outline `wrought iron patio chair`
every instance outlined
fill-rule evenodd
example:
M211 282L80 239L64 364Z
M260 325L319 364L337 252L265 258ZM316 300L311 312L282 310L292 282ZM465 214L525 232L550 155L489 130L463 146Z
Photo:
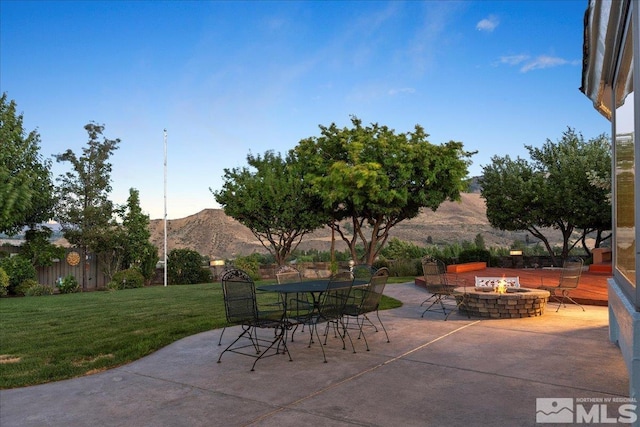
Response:
M420 304L422 305L429 304L420 317L422 317L429 311L442 311L446 321L452 312L464 306L466 299L464 294L459 296L454 296L454 289L461 286L465 286L465 280L456 278L451 283L446 271L446 266L442 261L425 255L421 260L426 290L432 294ZM447 304L449 307L449 311L447 314ZM466 314L470 317L468 310Z
M352 292L352 296L345 308L345 319L344 323L346 328L350 328L349 320L353 318L356 324L355 329L359 330L357 339L364 338L367 352L369 349L368 342L364 333L363 328L366 323L374 328L375 332L379 330L369 318L367 314L375 312L379 322L385 333L388 342L390 342L388 334L384 325L380 318L378 311L383 292L389 277L389 270L384 267L377 270L371 278L368 284L363 288L353 288Z
M280 266L276 272L276 277L278 284L294 283L298 283L302 281L302 275L299 270L291 266ZM309 299L307 293L298 293L287 304L291 311L295 312L312 307L312 303Z
M269 303L262 303L262 306L271 306L282 307L284 303L281 301L277 302ZM219 338L218 346L221 346L221 342L224 334L228 326L224 326L222 330L220 335ZM225 276L229 271L235 269L235 267L226 267L222 273L221 278Z
M288 320L296 327L301 323L302 325L302 332L304 332L304 324L305 323L300 322L313 307L313 302L309 300L309 297L307 293L297 293L286 302ZM294 267L287 265L279 267L276 272L276 277L278 284L295 283L300 283L303 279L301 272ZM290 339L293 341L293 332ZM287 294L282 294L286 298Z
M294 283L302 281L302 276L299 270L294 267L288 265L284 265L277 268L276 277L278 284L290 283Z
M354 279L352 272L339 272L332 276L328 282L326 289L319 298L318 306L313 310L309 312L308 316L304 319L304 323L309 326L310 336L308 348L314 343L314 332L322 351L324 363L327 362L324 346L327 342L328 330L330 324L334 324L335 330L344 331L339 335L342 341L343 349L346 349L345 336L350 340L353 351L355 352L355 348L346 328L344 328L343 321L344 310L350 295ZM325 325L324 337L325 341L323 346L318 330L318 325Z
M539 289L550 291L550 298L559 303L556 312L563 306L566 308L566 302L568 301L578 306L585 312L585 308L574 300L569 294L578 287L583 268L583 262L582 258L572 258L564 261L559 280L557 285L548 286L542 285Z
M234 325L240 325L242 330L238 337L220 354L218 360L219 364L225 352L231 352L255 358L251 371L255 371L255 365L260 358L286 353L291 361L291 357L284 338L285 332L289 326L285 318L284 308L267 310L259 310L256 295L255 284L247 273L238 269L232 269L224 273L221 278L227 323ZM268 339L259 335L259 329L274 329L274 335ZM275 345L276 346L274 354L267 354Z
M221 279L227 272L234 268L235 267L229 266L225 266L220 276ZM224 334L227 328L227 326L224 326L222 330L220 335L219 338L218 346L221 346L221 342Z

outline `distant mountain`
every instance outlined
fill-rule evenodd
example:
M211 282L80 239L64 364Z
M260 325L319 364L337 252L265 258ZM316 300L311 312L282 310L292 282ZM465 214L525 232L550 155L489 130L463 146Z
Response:
M487 246L499 246L508 247L516 240L525 241L527 232L506 232L492 228L487 220L485 203L478 193L462 193L460 202L444 202L435 213L427 209L411 220L404 221L392 228L390 236L425 247L430 241L436 244L443 244L467 241L474 241L476 235L481 233ZM206 209L198 213L184 218L167 221L167 241L168 251L177 248L188 248L215 259L233 258L238 255L248 255L255 252L262 253L267 252L249 229L232 218L225 215L222 209ZM317 249L323 251L330 251L331 233L330 228L324 228L304 237L299 249ZM157 219L150 222L151 240L159 249L159 254L163 254L164 236L163 220ZM341 240L337 240L336 246L338 250L343 250L347 247Z
M62 228L60 224L54 221L49 221L49 222L40 224L41 226L46 227L52 230L51 241L62 246L68 246L68 243L65 241L60 244L59 241L63 240ZM7 244L17 246L21 245L25 239L25 233L28 229L28 227L24 227L22 231L17 234L10 236L0 232L0 244Z
M54 221L50 221L45 223L40 224L40 226L47 227L52 230L52 235L60 235L62 228L60 224ZM24 227L21 232L15 235L10 236L0 232L0 238L5 239L17 239L19 240L24 239L25 232L30 228L28 227Z

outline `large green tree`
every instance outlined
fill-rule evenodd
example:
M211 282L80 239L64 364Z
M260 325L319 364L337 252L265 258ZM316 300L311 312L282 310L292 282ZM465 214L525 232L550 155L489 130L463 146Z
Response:
M487 204L487 216L492 226L504 230L526 230L543 242L550 255L554 258L554 251L545 232L549 229L560 231L563 239L561 258L566 259L574 246L579 242L584 242L586 235L595 231L597 235L597 246L604 239L603 232L611 229L611 206L608 188L600 185L594 185L592 175L608 176L611 163L610 148L607 137L603 135L588 141L569 127L558 142L547 141L541 148L525 146L530 153L531 161L518 158L514 160L509 157L493 156L491 164L483 167L482 187L481 194Z
M124 250L124 266L127 268L136 268L141 272L147 283L152 279L158 259L158 248L150 242L151 234L149 228L150 217L143 212L140 206L139 191L132 187L129 191L129 197L126 205L121 209L122 221L122 225L125 231L126 239Z
M110 232L114 226L114 204L109 198L111 190L111 175L112 167L109 161L112 154L118 147L120 139L111 140L103 137L104 125L89 123L84 127L88 134L89 139L87 145L79 156L70 149L53 157L60 163L69 162L72 169L57 178L59 184L57 188L58 201L57 218L62 227L66 239L81 249L83 261L89 251L101 252L105 239L104 234ZM82 286L86 290L86 278L83 273Z
M413 132L397 134L393 130L375 123L365 127L357 117L351 117L352 127L339 128L334 123L327 127L320 126L321 136L304 139L291 151L305 172L305 180L311 183L315 192L323 199L324 216L330 216L329 225L348 246L354 261L371 265L388 239L390 230L402 221L416 217L424 207L435 211L446 200L460 200L460 192L466 188L466 179L472 153L464 151L462 142L451 141L440 145L431 144L422 127L416 125ZM359 256L357 246L362 244L363 252Z
M134 268L140 272L148 285L155 274L155 267L158 260L157 247L150 242L149 216L142 212L139 202L139 193L138 189L130 188L127 203L114 209L114 214L119 218L120 222L112 221L100 231L93 232L93 239L91 249L98 257L104 273L110 281L120 270Z
M34 130L26 134L23 124L23 115L18 113L15 100L9 101L6 92L0 98L0 233L14 234L20 231L25 226L33 227L52 218L55 201L53 196L54 190L51 175L51 162L43 159L39 153L40 147L40 135Z
M322 201L318 196L311 193L309 183L298 163L291 157L284 159L270 150L263 155L247 155L248 166L224 170L224 184L220 191L211 190L216 200L223 208L226 214L248 227L265 248L272 254L279 265L283 265L300 242L304 235L326 224L327 220L322 214Z

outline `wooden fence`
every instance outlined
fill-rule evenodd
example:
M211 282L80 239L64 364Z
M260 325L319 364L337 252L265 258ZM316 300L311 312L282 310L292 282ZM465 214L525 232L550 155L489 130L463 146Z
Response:
M86 288L82 290L93 290L104 289L108 281L96 256L89 254L86 258L85 263L81 262L81 253L79 249L73 248L66 248L64 258L57 260L51 266L41 267L36 267L37 277L38 283L51 286L55 286L58 280L69 275L73 275L82 287L84 273L86 280ZM8 252L11 257L19 252L19 247L11 246L1 246L0 251Z
M83 274L86 278L86 288L82 290L91 290L104 289L108 281L107 277L103 274L101 266L96 256L92 254L88 254L83 264L81 258L81 252L77 249L73 248L65 249L65 254L64 258L54 262L52 266L42 267L37 267L38 281L41 284L54 286L60 278L64 278L68 275L73 275L81 286L83 282Z

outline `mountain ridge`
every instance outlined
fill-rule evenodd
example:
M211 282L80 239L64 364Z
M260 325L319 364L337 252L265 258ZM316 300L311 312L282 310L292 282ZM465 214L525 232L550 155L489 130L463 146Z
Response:
M515 240L525 241L527 232L516 232L502 231L491 227L486 216L486 205L479 193L463 193L459 202L444 201L436 211L424 210L415 218L401 222L390 230L390 239L395 238L421 246L432 244L451 244L466 241L473 242L477 234L481 234L487 246L509 247ZM234 219L226 215L222 209L205 209L197 213L180 219L167 220L167 250L188 248L214 259L228 259L253 253L268 253L249 229ZM320 251L329 251L331 243L331 232L328 226L304 236L298 250L316 249ZM151 241L159 248L159 253L163 254L164 242L164 221L160 219L150 220ZM346 249L346 244L338 237L336 241L336 249L341 251Z

